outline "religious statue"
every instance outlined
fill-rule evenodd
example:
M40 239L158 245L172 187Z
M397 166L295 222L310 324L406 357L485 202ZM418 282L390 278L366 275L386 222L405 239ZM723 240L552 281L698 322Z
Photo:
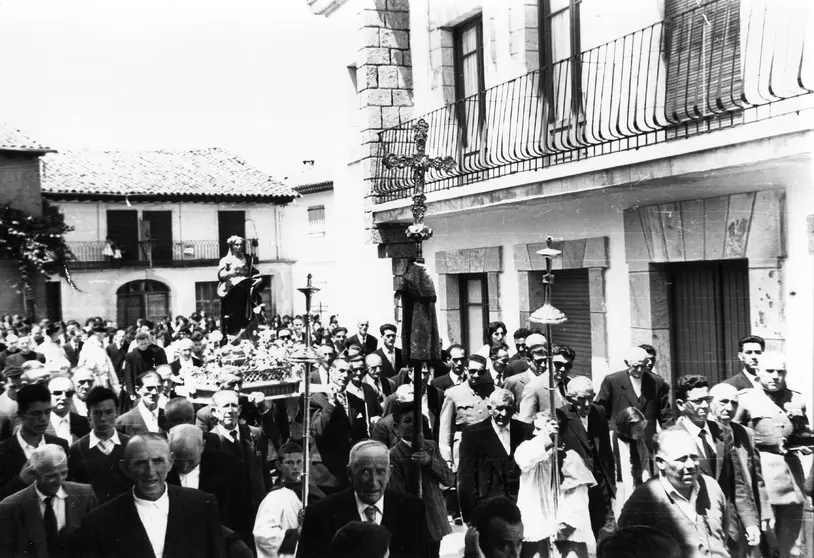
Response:
M255 313L255 307L260 305L260 293L263 283L263 279L256 267L252 256L244 253L245 240L238 236L230 236L227 241L229 252L219 261L218 276L219 283L217 291L221 299L221 329L225 340L227 335L235 335L248 326L252 320Z

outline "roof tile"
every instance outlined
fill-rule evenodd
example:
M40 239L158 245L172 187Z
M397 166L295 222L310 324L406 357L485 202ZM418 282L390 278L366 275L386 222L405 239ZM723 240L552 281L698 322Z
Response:
M0 121L0 150L8 149L20 151L36 151L40 152L53 151L48 147L44 146L27 136L21 131L6 123Z

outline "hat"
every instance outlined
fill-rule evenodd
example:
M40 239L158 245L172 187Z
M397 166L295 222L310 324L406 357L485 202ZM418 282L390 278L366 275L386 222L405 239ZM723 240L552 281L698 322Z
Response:
M547 348L547 343L546 338L540 334L530 334L526 339L526 345L528 350L530 351L540 347Z

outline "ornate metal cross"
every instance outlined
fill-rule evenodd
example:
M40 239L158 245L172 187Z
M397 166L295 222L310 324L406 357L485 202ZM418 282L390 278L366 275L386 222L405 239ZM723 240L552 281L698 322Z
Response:
M415 185L411 209L414 219L413 225L408 227L406 236L417 244L417 256L416 261L423 263L422 242L432 237L432 230L423 223L426 210L426 196L424 192L426 172L430 169L442 170L449 172L455 169L456 163L452 157L436 158L430 158L426 153L426 145L429 126L424 119L420 119L413 125L415 148L415 153L411 155L399 155L391 153L383 157L383 163L387 169L402 168L412 168Z

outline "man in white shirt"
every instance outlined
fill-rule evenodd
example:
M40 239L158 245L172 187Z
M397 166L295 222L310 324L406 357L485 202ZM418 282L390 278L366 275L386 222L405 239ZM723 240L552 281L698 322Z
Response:
M382 357L375 353L365 356L365 366L367 373L363 381L374 388L380 405L384 404L384 400L395 390L395 383L388 378L382 376L383 364Z
M82 524L87 555L120 558L135 556L215 558L225 556L225 549L221 521L215 497L202 491L167 485L166 479L174 460L167 441L156 433L142 433L133 437L127 447L120 467L134 483L133 489L122 494L86 517ZM134 518L134 511L143 528L139 529L127 518ZM168 518L173 517L173 529L168 530Z
M165 420L164 412L159 407L159 398L163 388L163 382L160 375L154 371L144 373L136 379L137 392L141 399L135 407L118 418L116 422L116 428L121 432L129 436L145 432L159 433L164 432Z
M47 432L64 439L69 445L91 431L87 419L71 412L72 401L75 394L74 386L71 380L65 377L58 377L51 380L48 385L52 400L52 412L50 418L50 425Z
M35 480L30 486L5 499L0 505L0 524L3 528L0 532L0 556L42 556L55 557L72 555L77 548L77 534L82 518L97 506L97 500L91 488L84 484L65 482L68 468L66 454L62 446L46 444L34 449L30 457L30 465ZM42 532L44 537L33 538L31 533Z

